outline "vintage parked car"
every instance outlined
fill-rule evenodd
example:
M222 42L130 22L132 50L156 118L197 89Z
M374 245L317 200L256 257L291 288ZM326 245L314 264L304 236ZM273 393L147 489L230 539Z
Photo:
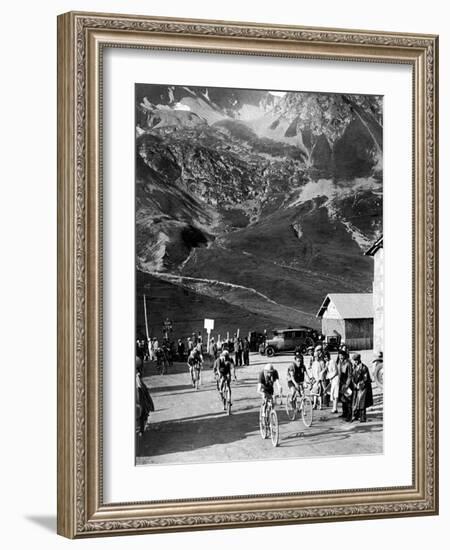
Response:
M338 351L340 347L341 341L341 337L337 335L326 335L322 337L322 341L329 351Z
M298 328L294 328L274 330L273 333L273 337L267 340L265 348L265 352L268 357L270 357L278 353L292 352L298 349L304 354L309 346L314 346L318 339L318 335L317 331L309 327L300 327Z

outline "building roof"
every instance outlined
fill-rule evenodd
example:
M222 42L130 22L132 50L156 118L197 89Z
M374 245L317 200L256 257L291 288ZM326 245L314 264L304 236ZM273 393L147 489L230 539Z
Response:
M383 248L383 235L380 236L365 252L364 254L367 255L372 256L381 248Z
M373 304L373 297L372 293L333 293L327 295L322 304L316 316L322 318L331 300L342 319L365 319L374 317Z

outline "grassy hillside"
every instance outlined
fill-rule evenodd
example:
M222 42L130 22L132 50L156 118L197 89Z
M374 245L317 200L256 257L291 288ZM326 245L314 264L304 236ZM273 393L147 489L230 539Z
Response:
M225 335L228 330L232 335L239 328L242 335L246 335L251 330L263 331L265 328L269 331L274 328L287 326L286 320L280 313L280 316L260 314L255 314L245 308L230 304L225 301L203 295L136 270L136 326L138 335L145 335L145 327L143 303L143 294L147 295L147 309L149 321L149 331L153 335L161 338L163 322L167 317L172 320L174 329L173 338L181 338L203 329L204 318L215 318L215 334Z

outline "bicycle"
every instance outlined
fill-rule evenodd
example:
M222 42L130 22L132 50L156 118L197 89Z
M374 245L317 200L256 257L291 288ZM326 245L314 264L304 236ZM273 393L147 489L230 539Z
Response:
M231 413L231 389L229 384L226 380L219 377L217 380L217 387L221 401L222 405L229 416Z
M292 421L294 421L298 413L300 413L304 424L306 427L310 427L312 423L313 417L313 408L311 398L304 393L304 389L301 394L296 387L294 393L292 397L288 395L286 399L286 411L288 418Z
M169 353L165 350L161 349L157 351L157 370L160 375L162 375L167 374L168 370L168 367L172 366L171 365L171 361Z
M192 375L193 385L196 390L198 390L200 386L200 381L201 375L200 370L201 372L201 366L202 365L198 364L192 367Z
M259 420L260 434L263 439L271 438L272 444L276 448L279 444L279 426L278 419L274 404L273 397L266 394L264 400L261 405L259 413Z

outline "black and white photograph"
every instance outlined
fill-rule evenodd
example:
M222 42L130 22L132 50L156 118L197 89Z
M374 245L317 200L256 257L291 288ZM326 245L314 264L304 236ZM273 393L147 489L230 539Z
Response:
M246 89L139 83L135 85L135 207L136 465L182 464L383 454L383 97L378 95Z

